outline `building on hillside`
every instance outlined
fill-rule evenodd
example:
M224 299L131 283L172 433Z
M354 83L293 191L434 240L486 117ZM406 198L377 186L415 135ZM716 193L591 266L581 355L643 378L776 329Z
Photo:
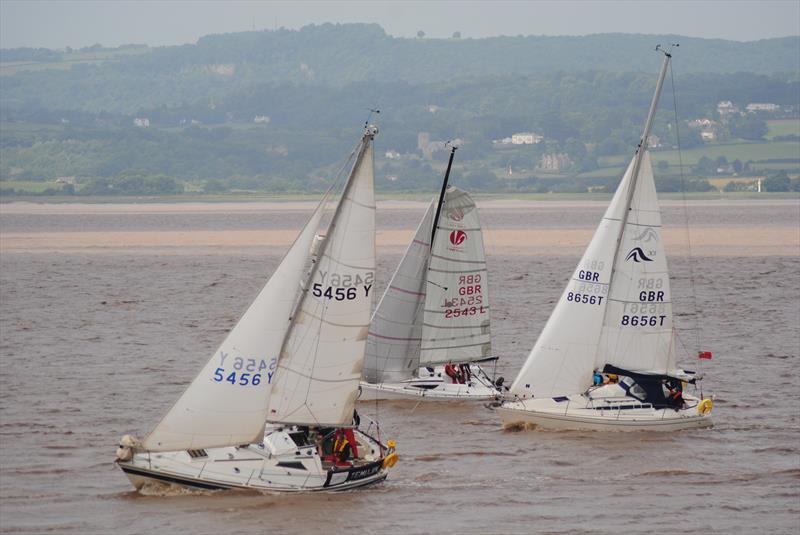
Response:
M762 112L775 113L780 111L781 109L780 105L772 103L748 103L745 109L749 113Z
M147 128L151 125L150 124L149 118L134 118L133 122L134 126L141 128Z
M573 165L573 162L570 158L567 153L548 153L550 154L545 154L540 158L539 169L549 171L561 171Z
M717 138L716 133L713 129L705 129L700 132L701 139L704 141L713 141Z
M710 127L716 124L716 122L710 119L706 118L699 118L691 121L687 123L690 128L705 128Z
M386 151L384 155L386 159L394 160L399 159L401 158L401 154L397 151L392 149Z
M720 101L717 106L717 110L720 116L724 116L731 115L739 113L739 108L730 101Z
M530 144L537 144L543 141L543 136L535 133L527 132L520 133L516 133L512 134L511 139L511 144L517 145Z
M268 124L271 120L269 116L263 115L256 115L252 121L256 124Z
M657 136L652 134L648 137L648 148L652 149L661 147L662 145L660 138L660 137Z

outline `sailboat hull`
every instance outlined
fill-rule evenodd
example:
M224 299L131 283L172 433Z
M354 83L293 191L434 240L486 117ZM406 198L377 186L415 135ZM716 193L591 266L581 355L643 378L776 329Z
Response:
M709 412L704 414L698 411L698 399L688 398L686 407L678 410L671 408L655 408L647 404L638 403L627 399L601 406L582 396L570 396L569 400L557 401L550 399L533 399L522 401L505 402L496 409L506 429L584 430L599 431L674 431L686 429L709 427L714 424Z
M408 380L394 383L383 383L375 384L362 381L359 401L363 402L379 400L453 401L480 401L493 400L499 398L501 394L484 370L476 364L471 364L470 369L472 376L470 380L464 384L454 383L444 372L444 366L438 366L431 372L426 368L421 368L419 376Z
M157 453L147 452L135 453L129 461L118 461L118 465L138 491L148 491L166 486L205 491L232 490L247 490L265 492L328 492L348 490L381 482L388 476L388 470L383 453L386 449L378 441L359 431L355 431L360 457L347 463L334 464L322 458L315 445L298 445L286 431L276 431L267 434L263 443L243 446Z

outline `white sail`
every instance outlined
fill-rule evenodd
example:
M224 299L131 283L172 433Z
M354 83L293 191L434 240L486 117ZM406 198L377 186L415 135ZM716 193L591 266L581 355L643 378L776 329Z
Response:
M397 382L410 378L419 366L420 346L422 334L422 321L426 284L426 274L430 253L431 226L435 211L435 201L433 201L423 217L415 234L386 289L372 317L367 343L363 377L369 383Z
M653 372L665 374L675 370L672 306L667 261L661 233L661 218L649 152L644 152L642 161L626 224L622 234L609 295L603 330L594 366L601 368L607 363L632 371Z
M632 180L633 161L629 166L600 224L540 335L523 367L510 388L511 393L521 398L546 397L581 392L589 386L595 366L595 357L602 331L614 255L625 209L628 188Z
M327 194L313 214L265 286L201 371L167 414L142 443L147 451L167 451L218 447L257 442L262 439L267 415L267 403L274 380L278 357L298 294L310 248L321 219L327 199Z
M446 193L433 244L428 270L420 359L420 365L431 365L450 362L459 363L474 361L491 356L490 328L490 317L487 274L482 233L477 208L467 193L451 186Z
M276 373L277 381L270 394L268 421L308 425L342 426L351 424L356 396L363 366L365 346L371 311L375 265L375 207L373 181L373 155L371 143L372 134L366 134L363 143L322 247L321 254L308 282L283 347Z

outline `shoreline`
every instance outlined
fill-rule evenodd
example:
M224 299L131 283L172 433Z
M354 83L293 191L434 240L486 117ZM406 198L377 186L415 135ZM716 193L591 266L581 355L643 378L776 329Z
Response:
M296 237L297 230L284 229L280 230L158 231L53 231L0 233L0 253L135 254L183 255L189 254L212 255L262 255L283 254ZM685 228L665 228L663 235L668 254L684 255L688 253L687 238L691 244L692 256L777 256L800 257L800 230L788 224L756 227L707 226L692 228L688 237ZM595 229L589 227L561 229L484 229L484 240L487 254L506 254L515 256L558 255L579 255L589 242ZM385 253L402 253L414 235L414 229L402 230L378 230L376 240L378 248Z
M56 203L21 201L0 204L0 215L13 215L62 214L72 215L95 214L205 213L220 212L251 213L266 211L310 211L317 206L319 199L300 199L288 197L279 200L219 201L191 201L137 202L133 201L100 203L82 202ZM480 210L533 209L550 209L592 207L601 208L607 206L610 199L556 198L549 200L530 199L515 197L485 197L473 195ZM775 197L756 199L727 198L689 199L665 199L660 201L661 207L702 207L709 206L733 208L757 204L761 206L797 206L800 211L800 195L796 198L779 198ZM378 210L425 210L433 197L417 199L379 198L376 203Z

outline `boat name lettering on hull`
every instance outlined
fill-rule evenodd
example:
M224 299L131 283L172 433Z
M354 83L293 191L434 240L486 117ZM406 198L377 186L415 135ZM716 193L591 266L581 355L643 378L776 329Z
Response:
M374 475L378 473L381 467L381 463L375 463L371 465L357 470L352 470L348 475L347 481L352 481L366 478Z

